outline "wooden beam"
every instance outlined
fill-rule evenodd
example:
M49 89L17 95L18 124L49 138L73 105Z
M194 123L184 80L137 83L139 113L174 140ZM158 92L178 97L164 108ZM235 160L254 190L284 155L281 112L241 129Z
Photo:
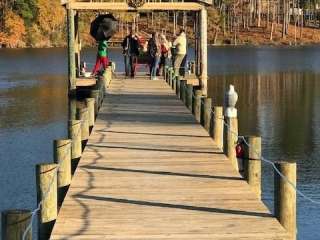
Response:
M134 10L140 11L163 10L167 11L168 10L187 11L199 11L202 9L202 5L198 3L190 2L155 2L145 3L143 6L136 9L128 6L129 5L125 2L69 2L67 7L71 9L78 10L96 10L119 11L136 11Z
M207 96L207 81L208 77L207 62L207 10L204 8L202 8L200 15L201 18L200 23L201 28L200 35L200 39L201 48L200 46L201 52L201 86L203 95Z

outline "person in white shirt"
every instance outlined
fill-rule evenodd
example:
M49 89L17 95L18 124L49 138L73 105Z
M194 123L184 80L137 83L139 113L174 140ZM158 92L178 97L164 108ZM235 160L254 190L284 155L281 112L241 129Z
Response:
M173 43L173 47L177 48L176 49L176 54L175 58L174 63L175 76L184 76L185 71L185 67L183 63L185 63L185 59L187 51L187 41L185 32L182 28L178 36Z

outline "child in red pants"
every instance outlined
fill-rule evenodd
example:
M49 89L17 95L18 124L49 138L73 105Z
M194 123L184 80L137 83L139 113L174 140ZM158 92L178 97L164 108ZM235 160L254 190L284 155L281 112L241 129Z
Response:
M92 75L96 75L100 69L102 64L104 70L106 69L109 64L108 53L107 54L108 45L106 40L102 40L104 41L100 41L98 47L98 52L97 56L96 63L93 70Z

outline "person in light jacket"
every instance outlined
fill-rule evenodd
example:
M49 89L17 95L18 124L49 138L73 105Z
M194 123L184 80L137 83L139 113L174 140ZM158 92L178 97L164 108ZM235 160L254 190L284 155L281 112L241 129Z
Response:
M181 29L179 34L173 43L173 47L174 47L177 49L175 50L176 54L174 62L175 77L176 76L184 76L185 74L185 64L187 49L187 41L185 31L182 29Z
M157 80L157 72L159 65L161 54L161 45L159 40L159 36L157 32L153 32L155 33L152 33L152 37L148 42L148 51L151 62L150 63L151 70L150 72L150 76L151 80Z

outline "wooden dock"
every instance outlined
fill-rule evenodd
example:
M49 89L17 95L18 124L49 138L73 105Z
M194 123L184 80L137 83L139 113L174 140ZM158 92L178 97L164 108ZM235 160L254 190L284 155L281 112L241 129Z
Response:
M284 229L252 191L249 186L233 168L226 156L217 148L205 129L195 121L194 117L163 80L152 81L143 76L137 79L113 79L84 152L60 211L50 239L110 239L114 240L141 239L252 239L289 239Z

